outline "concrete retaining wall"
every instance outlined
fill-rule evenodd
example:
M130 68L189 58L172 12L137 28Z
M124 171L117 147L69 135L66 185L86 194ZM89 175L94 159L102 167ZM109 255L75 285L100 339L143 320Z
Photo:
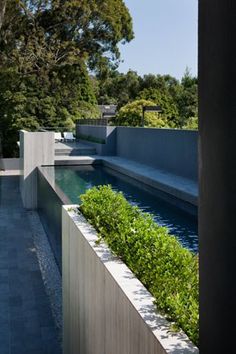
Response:
M174 334L170 332L170 324L156 312L152 296L136 278L125 264L113 256L105 244L96 244L97 236L95 232L87 223L84 218L71 210L73 206L64 206L62 212L62 250L63 304L64 321L63 326L63 354L129 354L162 354L166 353L181 354L199 353L198 351L183 333Z
M190 179L197 180L198 153L198 132L195 131L164 129L144 128L117 127L117 156L123 157L129 159L160 169L167 171L176 175L182 176Z
M36 167L43 165L54 165L54 132L29 132L21 130L20 133L20 187L22 198L23 204L26 209L37 209L37 172Z
M104 140L105 144L101 144L88 141L85 140L86 143L95 147L98 155L116 155L116 127L108 126L103 126L81 125L77 125L76 128L76 136L80 141L84 141L79 138L80 134L90 136L99 139Z
M20 170L20 159L18 158L4 158L0 159L0 169L7 171L7 170L12 171L16 171Z
M146 128L118 127L94 126L77 125L77 134L89 135L106 141L106 144L98 144L88 143L95 146L99 155L115 155L141 163L159 169L166 171L173 174L197 181L198 177L198 131L166 129Z

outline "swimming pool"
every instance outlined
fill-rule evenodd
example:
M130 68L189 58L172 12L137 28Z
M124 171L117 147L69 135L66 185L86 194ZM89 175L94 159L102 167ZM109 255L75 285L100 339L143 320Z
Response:
M151 213L158 224L168 227L170 233L174 235L179 239L183 246L195 252L198 251L197 217L187 212L187 206L185 211L179 209L178 204L174 198L168 196L161 192L142 183L136 181L112 169L98 165L88 165L84 166L68 166L44 167L41 169L55 180L56 186L65 193L72 205L80 202L80 195L93 186L110 184L115 191L122 191L129 202L136 205L144 211Z

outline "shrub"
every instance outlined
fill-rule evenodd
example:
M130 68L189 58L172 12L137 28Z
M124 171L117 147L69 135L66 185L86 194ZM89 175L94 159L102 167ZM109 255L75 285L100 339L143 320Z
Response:
M169 235L167 229L158 225L149 213L144 213L137 207L132 205L126 200L121 192L114 192L110 186L101 186L97 187L93 187L80 197L82 203L80 209L89 222L94 226L100 237L104 239L114 253L120 257L147 288L155 298L155 302L159 311L164 312L170 320L174 321L178 326L182 328L193 342L197 344L198 338L198 260L196 256L188 250L182 247L178 240L173 236Z
M188 119L183 127L183 129L190 130L198 130L198 117L192 117Z
M134 126L134 127L138 126L138 127L142 125L142 116L143 106L155 106L156 104L152 101L148 100L140 99L127 104L120 109L119 111L116 119L114 119L114 124L120 125L123 126ZM165 117L163 117L156 112L146 112L145 114L145 118L144 125L147 127L154 127L159 128L164 127L168 127L168 125L167 121Z

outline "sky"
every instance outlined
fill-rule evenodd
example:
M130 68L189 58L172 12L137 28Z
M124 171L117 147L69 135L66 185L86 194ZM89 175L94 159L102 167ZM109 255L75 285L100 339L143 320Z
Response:
M124 0L130 11L133 21L133 26L135 35L135 39L124 45L120 45L121 57L124 62L120 64L118 71L125 73L130 69L138 72L139 76L150 73L155 74L169 74L179 79L183 76L186 66L190 69L191 74L197 76L197 32L198 0Z

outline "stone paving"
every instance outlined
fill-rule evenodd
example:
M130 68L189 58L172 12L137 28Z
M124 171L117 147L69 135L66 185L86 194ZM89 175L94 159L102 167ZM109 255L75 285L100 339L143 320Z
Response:
M61 348L58 339L58 333L52 315L49 299L46 293L39 266L36 252L33 240L31 228L27 214L22 205L19 189L19 176L0 176L0 354L61 354Z

